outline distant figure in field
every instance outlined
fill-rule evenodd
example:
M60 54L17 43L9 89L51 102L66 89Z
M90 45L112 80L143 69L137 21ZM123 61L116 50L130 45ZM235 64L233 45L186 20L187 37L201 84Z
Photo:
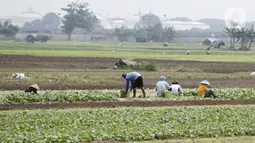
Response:
M170 91L174 94L182 94L183 91L181 86L179 85L178 81L173 81L171 86L170 87Z
M163 91L167 91L166 90L170 91L170 87L166 80L166 77L165 76L161 76L159 80L156 84L156 94L157 96L161 96Z
M187 50L186 55L190 55L190 51L188 51Z
M210 47L209 48L208 46L207 51L210 51Z
M168 45L168 42L165 42L163 46L166 47L168 47L169 43Z
M202 81L198 89L198 95L205 98L211 98L209 97L217 98L217 96L211 89L210 91L208 87L210 84L207 80L203 80L205 81Z
M143 87L144 86L143 83L143 78L140 73L136 72L132 72L127 74L123 73L122 76L126 81L126 91L124 92L128 93L129 85L131 81L131 92L133 89L133 97L136 97L136 88L137 88L141 89L144 97L145 99L146 95L145 91Z
M34 84L30 86L26 89L25 88L25 93L33 93L37 94L37 90L39 90L39 86L36 84Z
M205 54L206 52L206 55L210 55L210 51L206 50Z

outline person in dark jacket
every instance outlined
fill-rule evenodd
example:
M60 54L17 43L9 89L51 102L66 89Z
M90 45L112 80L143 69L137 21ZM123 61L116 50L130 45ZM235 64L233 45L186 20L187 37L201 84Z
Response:
M39 90L39 86L36 84L34 84L25 89L25 93L33 93L37 94L37 90Z

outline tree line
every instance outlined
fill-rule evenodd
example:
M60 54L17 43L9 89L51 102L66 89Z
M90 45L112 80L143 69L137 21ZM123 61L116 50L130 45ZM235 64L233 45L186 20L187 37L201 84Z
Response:
M229 47L227 47L231 50L234 50L247 51L251 50L252 44L254 43L255 39L255 33L253 24L251 27L239 27L241 26L237 23L233 22L232 21L230 27L225 27L225 28L224 32L229 36L230 40ZM236 48L236 44L238 44L241 46L237 48Z
M94 28L99 26L100 22L97 18L95 14L89 9L88 3L79 1L72 2L62 9L65 13L62 19L58 15L54 13L49 13L44 16L42 20L37 20L30 22L25 23L22 29L28 31L32 31L39 28L50 31L55 31L52 29L58 29L62 20L62 24L61 30L68 35L68 40L71 40L71 36L73 32L76 28L83 30L85 32L93 32ZM127 41L130 36L134 37L137 42L146 42L150 41L159 42L172 42L176 40L177 36L181 36L186 35L190 36L195 35L199 35L202 37L207 37L214 33L211 31L204 30L194 29L183 31L178 31L171 26L167 27L163 26L159 17L153 14L149 13L142 16L139 22L135 25L133 29L123 26L115 29L112 34L118 37L118 40L123 41ZM222 32L218 32L217 35L225 36L229 36L230 42L229 49L234 50L240 50L247 51L251 49L251 47L255 40L255 32L253 26L249 27L245 27L239 28L237 23L232 22L232 27L225 27L225 30ZM9 22L0 23L0 35L7 36L15 36L18 31L20 30L19 27L8 23ZM240 47L236 48L236 45L240 45Z
M3 23L0 23L0 35L2 35L6 37L10 37L15 36L18 31L19 31L19 27L11 24L10 25L7 21Z
M163 26L159 18L155 15L151 14L147 14L147 15L142 16L141 20L135 25L134 29L129 29L124 26L120 27L121 28L116 28L113 34L114 35L118 37L118 40L123 41L128 41L128 38L132 36L135 37L137 43L138 42L146 42L150 41L159 42L171 42L175 41L177 36L176 31L174 28L175 27L168 26L170 27L163 27Z

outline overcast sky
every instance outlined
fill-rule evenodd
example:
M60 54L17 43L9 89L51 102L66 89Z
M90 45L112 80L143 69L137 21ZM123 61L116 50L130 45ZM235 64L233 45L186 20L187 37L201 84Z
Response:
M178 17L187 17L192 19L197 20L201 18L216 18L225 19L225 11L229 8L241 8L245 10L246 14L246 19L250 21L251 20L255 20L255 9L254 7L255 1L251 0L84 0L90 4L90 8L95 12L106 16L108 12L108 17L124 17L131 16L138 13L138 9L140 8L142 13L148 13L151 8L151 12L159 16L163 16L164 14L171 18ZM28 10L28 8L32 8L36 11L44 14L48 12L61 12L60 8L68 4L71 0L1 0L0 11L0 16L9 16L16 15L20 13Z

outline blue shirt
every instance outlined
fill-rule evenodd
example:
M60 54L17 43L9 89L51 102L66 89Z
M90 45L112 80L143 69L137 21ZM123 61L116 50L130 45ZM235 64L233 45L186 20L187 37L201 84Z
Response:
M135 84L134 83L137 78L141 76L138 72L130 72L132 73L127 74L126 79L126 92L128 92L129 87L129 83L131 80L131 84L132 88L136 88L134 86Z

